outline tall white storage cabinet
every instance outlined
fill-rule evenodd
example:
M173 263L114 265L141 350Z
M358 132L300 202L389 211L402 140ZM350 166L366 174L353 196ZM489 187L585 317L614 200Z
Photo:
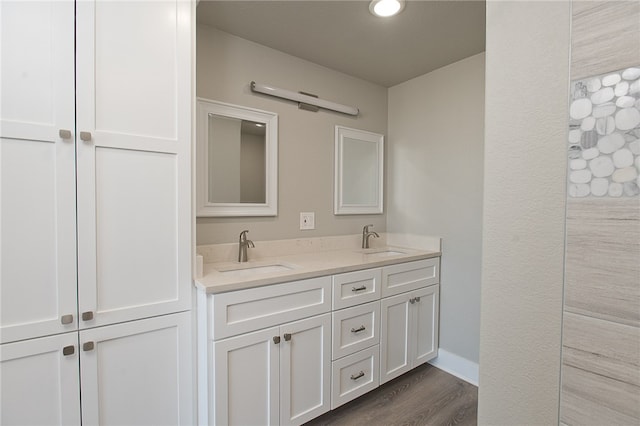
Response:
M1 424L88 424L191 424L193 420L191 346L191 149L192 57L194 5L188 0L138 1L5 1L0 2L1 71L0 137L1 269L0 296Z

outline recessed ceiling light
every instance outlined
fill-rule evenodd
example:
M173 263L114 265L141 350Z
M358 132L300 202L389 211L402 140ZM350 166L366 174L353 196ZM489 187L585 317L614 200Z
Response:
M393 16L399 13L404 8L405 2L404 0L372 0L369 6L370 12L376 16L381 17L388 17Z

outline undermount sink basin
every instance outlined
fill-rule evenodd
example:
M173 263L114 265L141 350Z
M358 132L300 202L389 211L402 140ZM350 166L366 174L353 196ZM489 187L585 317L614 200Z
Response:
M281 264L271 264L269 265L260 265L243 267L239 267L235 269L229 269L218 271L223 275L227 276L242 277L248 277L263 274L278 272L283 272L288 271L294 269L294 267L289 265Z
M363 252L363 254L367 257L387 257L401 255L407 254L404 252L391 249L385 249L383 250L374 251L368 252Z

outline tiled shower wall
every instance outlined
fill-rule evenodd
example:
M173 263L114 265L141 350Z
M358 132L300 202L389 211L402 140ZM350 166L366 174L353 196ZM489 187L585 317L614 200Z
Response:
M571 99L569 125L567 222L560 423L569 425L640 424L640 181L638 177L640 168L640 1L604 2L574 1L572 17Z

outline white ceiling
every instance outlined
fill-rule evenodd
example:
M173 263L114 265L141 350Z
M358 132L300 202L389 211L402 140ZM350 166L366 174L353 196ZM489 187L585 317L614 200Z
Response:
M368 12L369 1L315 0L256 1L238 0L201 0L196 11L198 22L318 64L387 87L392 86L483 51L485 44L485 0L466 1L458 0L439 1L423 0L409 0L401 14L385 19L375 17Z

